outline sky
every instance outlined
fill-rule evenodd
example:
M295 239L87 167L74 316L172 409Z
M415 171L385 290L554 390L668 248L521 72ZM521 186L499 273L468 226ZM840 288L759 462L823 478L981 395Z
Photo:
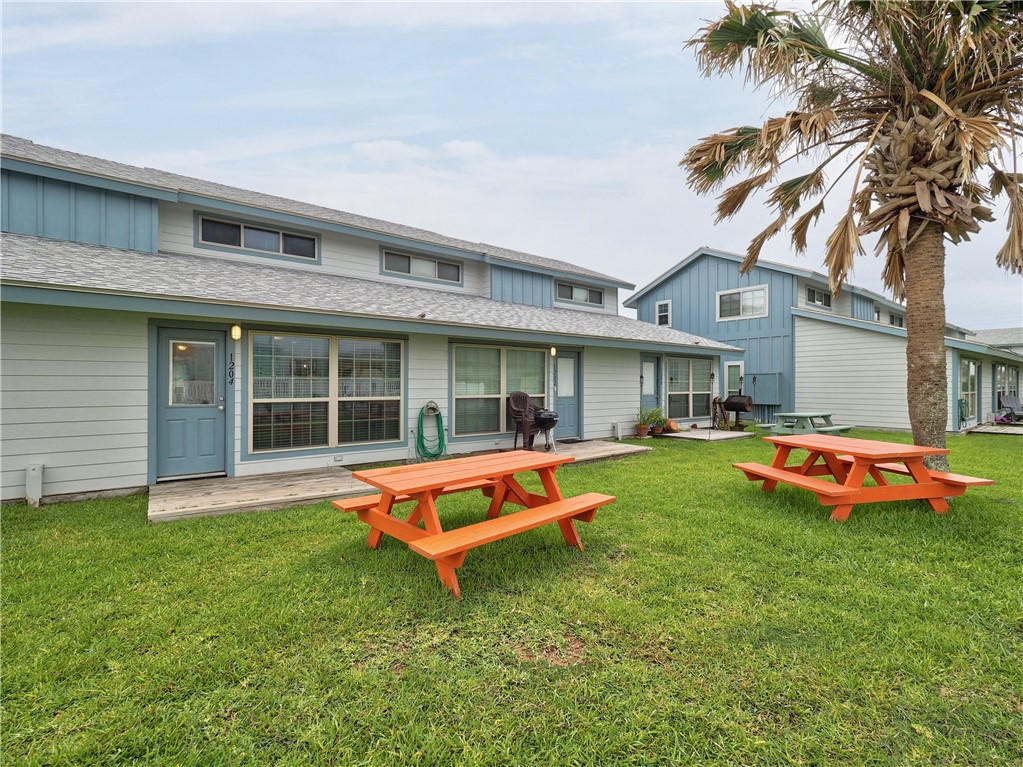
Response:
M684 42L724 10L721 2L599 3L214 3L2 3L2 131L66 150L187 175L572 262L643 286L703 245L739 254L772 217L756 197L735 217L715 225L714 200L689 190L678 162L690 146L707 135L783 113L789 106L732 78L704 79ZM947 322L971 329L1023 326L1023 278L995 267L994 256L1007 236L1001 202L996 217L973 241L947 248ZM844 205L836 197L814 230L806 256L795 255L784 233L767 242L761 258L821 271L825 242ZM869 238L849 282L885 294L880 278L882 265Z

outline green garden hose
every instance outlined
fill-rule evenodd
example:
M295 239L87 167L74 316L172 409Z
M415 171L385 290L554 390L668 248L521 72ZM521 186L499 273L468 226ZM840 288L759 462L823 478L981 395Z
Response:
M446 453L446 441L442 415L439 406L431 400L419 411L418 420L418 427L415 438L417 461L428 461L438 459ZM427 415L434 415L436 419L436 437L426 437L424 423Z

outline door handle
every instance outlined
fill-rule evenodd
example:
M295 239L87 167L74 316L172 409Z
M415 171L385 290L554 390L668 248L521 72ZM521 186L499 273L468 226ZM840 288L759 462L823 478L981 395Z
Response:
M217 409L219 410L217 411L223 412L225 411L225 407L223 405L219 405Z

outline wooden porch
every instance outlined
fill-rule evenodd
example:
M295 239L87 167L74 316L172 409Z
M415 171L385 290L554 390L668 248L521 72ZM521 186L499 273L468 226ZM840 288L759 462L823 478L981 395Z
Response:
M223 477L166 482L149 486L148 522L153 523L240 512L276 509L298 505L355 496L373 492L373 488L353 478L349 470L337 466L304 471L269 474L250 477ZM573 443L558 443L557 449L560 454L574 456L577 463L649 452L652 448L611 441L593 440Z

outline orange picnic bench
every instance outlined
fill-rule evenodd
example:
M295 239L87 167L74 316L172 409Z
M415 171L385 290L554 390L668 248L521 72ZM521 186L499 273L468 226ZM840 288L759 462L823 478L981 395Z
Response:
M765 441L775 444L776 452L771 466L757 463L735 463L734 467L742 471L750 481L763 480L763 492L772 492L779 482L814 492L821 505L835 507L830 519L841 522L847 520L854 504L917 499L925 500L937 514L945 514L949 508L945 498L963 495L967 487L994 484L993 480L926 469L924 461L925 456L948 454L947 449L816 434L802 434L789 436L766 437ZM798 464L786 465L791 453L795 449L807 450L810 454ZM891 484L885 474L895 474L912 477L913 483ZM863 485L868 475L876 484L872 486Z
M354 477L381 490L379 494L337 500L332 504L342 511L353 512L371 527L367 545L377 549L384 533L408 544L410 549L435 562L441 582L460 599L461 595L456 573L469 550L549 523L557 523L567 544L582 550L583 546L574 522L591 522L597 509L617 500L612 496L592 492L565 499L556 481L555 472L558 467L575 459L571 456L522 450L354 472ZM445 532L440 521L436 501L442 495L478 490L490 499L485 520ZM526 491L514 476L523 472L537 472L545 494ZM416 505L405 520L393 515L395 504L416 500ZM503 514L506 503L524 508Z

